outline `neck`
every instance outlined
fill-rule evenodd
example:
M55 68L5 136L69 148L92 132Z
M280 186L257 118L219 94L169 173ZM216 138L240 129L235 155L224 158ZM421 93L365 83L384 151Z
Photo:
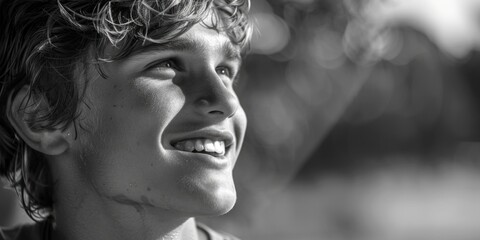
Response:
M197 235L202 231L197 231L195 220L188 216L183 216L175 212L134 201L124 197L110 197L100 193L87 183L80 181L57 181L54 193L54 217L55 221L53 231L53 240L92 240L96 239L109 240L200 240L206 237Z
M99 239L110 240L128 240L132 239L139 240L199 240L194 218L178 219L164 219L153 214L156 211L140 205L131 205L123 203L109 203L110 199L103 202L91 201L85 196L77 201L72 201L67 204L59 202L54 206L55 212L55 221L53 234L55 239L82 240Z
M89 197L84 195L80 199L71 197L68 203L60 201L54 206L55 212L54 235L54 239L83 240L97 239L112 240L128 240L132 239L139 240L199 240L194 218L176 219L165 219L156 215L159 211L142 206L139 204L131 204L111 202L113 200L97 201L92 201Z

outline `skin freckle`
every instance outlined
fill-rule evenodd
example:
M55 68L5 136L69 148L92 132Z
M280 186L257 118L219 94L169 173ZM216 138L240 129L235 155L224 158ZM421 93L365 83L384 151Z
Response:
M153 204L152 203L146 196L142 195L141 198L141 202L145 205L152 207L153 207Z

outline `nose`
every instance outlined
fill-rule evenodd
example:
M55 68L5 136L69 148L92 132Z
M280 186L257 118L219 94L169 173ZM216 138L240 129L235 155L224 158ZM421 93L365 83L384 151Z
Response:
M232 87L225 84L215 72L213 73L209 73L204 75L203 79L199 81L197 92L198 94L195 101L195 106L198 112L206 117L218 120L222 120L234 116L236 112L240 105L237 97Z

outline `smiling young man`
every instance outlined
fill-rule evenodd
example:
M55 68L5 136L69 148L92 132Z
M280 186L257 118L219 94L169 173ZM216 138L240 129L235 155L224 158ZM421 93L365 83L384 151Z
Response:
M157 239L201 240L234 239L230 236L216 232L194 220L195 216L211 216L224 214L232 208L236 200L232 171L241 148L246 126L246 117L232 86L238 77L242 53L249 41L250 29L246 16L249 6L249 0L3 0L0 6L1 29L0 56L0 174L10 180L22 198L22 204L29 215L40 222L0 232L0 239L90 240Z

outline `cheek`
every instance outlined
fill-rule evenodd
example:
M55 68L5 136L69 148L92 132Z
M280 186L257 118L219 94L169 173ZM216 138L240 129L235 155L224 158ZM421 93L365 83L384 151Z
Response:
M121 134L126 133L131 134L130 137L136 136L141 134L143 128L151 134L153 132L160 133L168 124L180 110L184 104L185 98L179 88L167 81L156 81L146 78L139 78L131 81L131 84L123 86L115 86L112 93L105 92L99 93L101 95L95 105L98 106L95 112L97 116L100 130L115 135L115 133ZM118 136L127 138L129 136Z
M241 106L240 106L236 113L234 117L234 127L235 135L237 136L238 144L238 152L240 151L243 141L247 126L247 117L245 112Z
M238 119L239 124L243 130L244 133L247 127L247 122L248 122L246 114L242 106L241 108L241 105L237 111L236 115L238 114L239 121Z
M185 103L185 96L179 87L170 81L159 81L148 78L140 78L135 80L134 84L132 86L132 92L134 93L129 96L131 103L131 110L139 110L148 114L157 115L167 122L169 122L178 113Z
M111 141L106 148L110 148L132 158L136 158L139 156L146 157L143 159L152 161L157 160L154 155L162 154L162 149L160 143L161 136L165 129L179 112L184 104L184 97L179 88L171 84L167 81L152 81L148 79L136 79L134 83L129 89L125 89L123 94L118 96L115 102L112 102L103 113L98 113L102 115L101 129L99 130L104 132L105 137Z
M146 189L143 178L150 173L150 169L155 169L164 165L164 155L159 141L163 131L169 123L182 108L184 101L184 96L179 88L166 82L150 81L146 79L138 79L130 86L116 86L114 92L98 91L98 95L91 99L92 108L87 113L85 120L87 134L84 134L82 150L82 155L86 165L85 174L99 185L105 184L107 191L112 193L131 188L140 187Z

